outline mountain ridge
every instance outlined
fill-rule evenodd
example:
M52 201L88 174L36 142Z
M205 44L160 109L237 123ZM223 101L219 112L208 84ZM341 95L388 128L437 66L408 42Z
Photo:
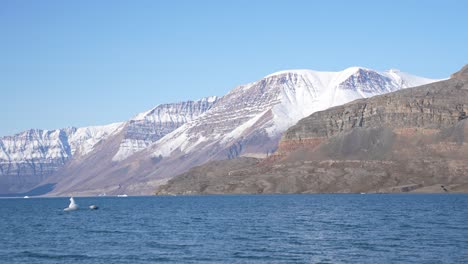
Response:
M114 123L106 126L100 126L77 128L72 127L63 129L48 130L32 129L19 133L13 136L7 136L0 138L0 193L17 192L23 192L27 190L43 180L56 171L75 155L86 155L103 139L120 129L123 123Z
M151 194L158 185L171 177L211 160L217 160L242 156L264 157L276 149L282 132L301 118L313 112L356 99L406 88L398 81L378 72L357 68L340 72L317 72L311 76L309 71L305 76L294 73L287 73L260 79L254 82L236 87L218 100L214 106L197 118L184 124L152 144L122 161L102 169L100 173L92 173L93 169L76 177L90 177L100 182L102 187L96 184L94 190L69 185L65 188L57 188L53 195L66 195L74 192L84 195L90 195L102 192L105 188L105 179L118 178L122 184L118 190L114 188L114 192L123 192L131 194ZM73 169L62 172L62 174L74 174Z
M0 188L0 194L6 194L14 192L21 193L26 191L45 180L58 171L69 161L73 159L81 159L94 151L95 147L110 136L120 134L123 130L126 136L122 137L119 150L115 155L119 155L117 159L127 154L130 155L142 149L147 145L175 129L195 115L199 115L216 102L217 97L211 96L200 100L158 105L151 110L135 116L143 117L133 122L135 118L125 122L114 123L109 125L77 128L73 127L52 130L32 129L9 136L0 137ZM162 108L169 112L174 109L174 113L169 113L168 118L165 122L155 122L154 118L149 121L144 118L152 115L150 112ZM140 140L135 134L140 130L144 130L144 138ZM180 111L184 111L187 116L177 117ZM189 111L193 105L195 113ZM176 119L171 124L171 118ZM51 139L48 135L53 135Z
M228 193L269 193L390 192L468 192L468 167L466 163L468 130L468 119L466 113L468 109L468 84L466 79L456 76L451 79L432 83L413 88L362 99L314 113L298 122L283 134L278 150L267 159L254 161L242 160L234 162L228 161L216 163L216 168L210 163L193 169L169 180L167 184L158 188L157 194L205 194Z
M63 163L53 172L57 187L53 193L57 195L67 195L71 193L96 194L106 189L105 178L111 178L122 185L118 192L149 193L154 186L150 183L146 190L139 192L135 186L151 182L157 182L210 160L248 156L264 157L276 149L281 133L300 119L314 112L357 99L406 88L415 82L431 82L435 80L416 77L399 72L379 72L359 67L352 67L339 72L321 72L309 70L290 70L269 75L254 82L236 87L222 97L210 97L191 103L177 105L173 108L176 118L168 118L164 113L164 104L141 113L123 124L119 131L101 141L106 144L119 142L119 146L105 147L110 153L98 153L92 149L82 157L73 158L66 167ZM91 186L86 190L77 185L64 184L65 181L72 182L68 174L78 178L95 179L100 185ZM79 163L102 159L96 166L107 166L97 169ZM65 186L61 191L59 186ZM42 179L44 183L51 183ZM160 127L155 127L156 122Z

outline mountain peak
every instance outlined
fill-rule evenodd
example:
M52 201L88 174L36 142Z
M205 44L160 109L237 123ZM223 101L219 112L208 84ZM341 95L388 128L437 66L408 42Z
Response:
M264 79L267 78L284 75L290 74L297 75L321 74L334 73L343 73L351 75L352 74L360 72L364 72L373 71L373 70L363 67L359 66L353 66L347 68L342 71L338 72L319 71L308 69L291 69L279 71L275 72L264 77Z
M284 70L275 72L264 77L264 79L282 75L291 74L302 75L307 74L314 71L306 69L290 69L288 70Z
M465 64L465 65L462 69L455 73L451 75L451 78L454 78L462 80L468 80L468 64Z
M205 101L211 103L212 103L219 99L219 97L217 96L208 96L210 97L205 97L199 100L201 101Z
M204 97L198 100L193 101L191 100L185 101L181 101L176 103L172 103L160 104L147 111L138 114L131 119L134 121L143 120L149 116L154 115L156 110L161 109L168 109L173 108L178 105L189 104L201 104L205 103L212 104L216 102L219 98L220 97L214 96L210 96L208 97Z
M351 67L346 68L343 72L351 72L349 73L353 72L354 73L366 71L375 71L364 67L358 66L353 66Z

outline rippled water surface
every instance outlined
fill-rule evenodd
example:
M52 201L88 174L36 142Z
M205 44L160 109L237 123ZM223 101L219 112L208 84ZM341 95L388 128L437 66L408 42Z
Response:
M243 196L191 196L181 197L75 198L82 210L64 213L63 209L69 203L67 198L0 199L0 259L2 263L210 263L468 263L468 195L247 195ZM94 211L85 208L96 203L100 208Z

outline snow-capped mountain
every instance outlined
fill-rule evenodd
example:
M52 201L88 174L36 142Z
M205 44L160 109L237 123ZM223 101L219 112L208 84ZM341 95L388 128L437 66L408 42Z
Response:
M122 123L116 123L104 126L95 126L79 128L70 128L51 130L32 129L12 136L8 136L0 138L0 193L15 192L19 192L24 191L38 183L57 170L74 156L82 156L87 154L92 151L95 145L110 135L119 131L122 127Z
M200 118L186 124L172 133L163 138L152 147L154 156L170 157L174 152L186 154L206 148L215 149L221 152L213 153L212 158L230 158L240 155L265 155L276 147L277 141L281 134L289 127L293 125L299 120L317 111L321 111L333 106L340 105L361 98L365 98L406 88L430 83L434 80L419 77L393 70L383 72L357 67L352 67L340 72L323 72L308 70L293 70L274 73L263 78L253 83L237 87L220 99L216 106Z
M95 126L79 128L69 128L53 130L30 130L11 136L0 138L0 193L21 192L26 190L44 180L64 166L72 157L76 159L83 157L94 151L96 144L109 137L119 137L119 148L111 160L117 162L124 159L141 150L177 128L183 124L196 118L211 108L219 100L215 95L195 101L190 101L168 104L161 104L148 111L139 114L128 121L104 126Z
M189 101L171 104L161 104L146 112L137 115L126 123L125 136L121 143L118 151L113 158L113 161L119 161L123 160L137 152L144 149L164 136L184 124L193 120L211 108L219 99L215 96L200 99L197 101Z
M221 98L209 97L193 102L160 105L135 117L121 125L119 129L106 138L104 144L99 144L80 159L72 159L49 179L43 182L56 184L53 195L90 195L103 193L151 194L162 179L178 175L192 167L211 160L232 158L243 155L264 157L276 149L282 133L299 120L316 112L357 99L369 97L436 81L415 76L395 70L380 72L359 67L352 67L340 72L322 72L310 70L291 70L274 73L254 82L236 87ZM83 144L76 144L73 149L78 149Z
M146 194L152 193L162 179L174 176L210 160L234 158L241 155L263 157L276 149L282 132L302 118L321 110L357 99L390 92L416 85L420 85L436 81L414 76L394 70L382 72L356 67L352 67L340 72L323 72L308 70L293 70L278 72L267 76L255 82L237 87L211 105L209 110L188 121L173 131L155 141L144 142L141 147L129 148L133 154L118 155L126 150L125 144L119 146L111 164L96 156L91 160L101 160L98 171L94 165L84 170L82 164L78 163L62 173L81 179L79 185L61 182L53 194L64 195L72 193L85 194L95 194L100 192ZM135 133L132 139L136 146L146 134ZM142 120L146 115L150 120L152 111L138 115L135 119Z

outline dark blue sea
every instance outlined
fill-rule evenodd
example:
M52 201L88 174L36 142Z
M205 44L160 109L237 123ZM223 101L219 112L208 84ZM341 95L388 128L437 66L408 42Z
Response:
M7 263L468 263L468 195L390 195L386 194L344 195L257 195L211 196L137 197L118 198L114 197L76 198L76 202L82 207L79 211L63 212L69 202L67 198L0 199L0 263ZM99 210L86 209L91 204L99 205Z

